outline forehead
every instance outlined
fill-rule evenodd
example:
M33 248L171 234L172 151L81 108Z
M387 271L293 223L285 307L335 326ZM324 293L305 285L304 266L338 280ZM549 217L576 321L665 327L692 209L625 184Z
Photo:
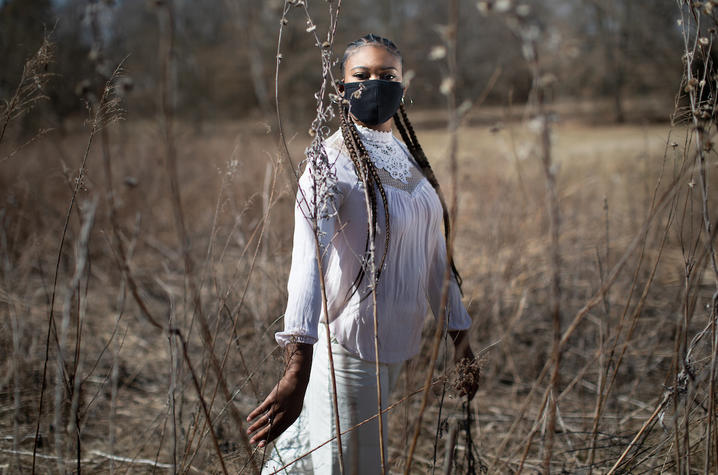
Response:
M367 45L358 48L351 52L344 66L347 71L357 67L376 68L381 68L392 67L401 70L401 60L382 46L371 45Z

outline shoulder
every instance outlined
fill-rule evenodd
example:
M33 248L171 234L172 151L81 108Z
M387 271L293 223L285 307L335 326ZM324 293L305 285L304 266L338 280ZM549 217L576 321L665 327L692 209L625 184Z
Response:
M341 130L337 130L323 142L323 146L326 153L329 164L334 170L337 176L340 181L354 181L356 177L353 164L349 156L349 152L346 146Z
M344 154L348 153L346 147L344 143L343 137L340 129L337 130L331 135L323 142L324 147L328 154L331 151L338 152Z
M323 144L329 163L338 170L344 168L351 163L348 150L344 141L341 130L337 130L329 137L325 140Z
M311 157L313 153L311 145L305 152L304 169L299 180L299 186L303 189L307 189L313 187L316 182L321 182L333 187L337 187L338 192L345 191L345 188L353 186L357 183L357 177L351 160L340 130L338 130L323 141L320 145L325 155L326 163L327 167L323 166L317 171Z

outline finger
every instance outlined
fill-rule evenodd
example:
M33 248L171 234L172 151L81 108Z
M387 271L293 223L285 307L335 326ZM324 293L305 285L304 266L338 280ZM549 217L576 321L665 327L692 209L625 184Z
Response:
M262 442L267 442L267 436L269 432L270 428L268 425L265 425L264 428L255 434L250 438L250 443L252 444L256 444Z
M275 421L268 416L259 420L264 424L256 423L258 432L251 437L250 442L255 443L260 442L259 447L263 446L262 442L268 443L273 440L286 429L283 422L283 418L280 414Z
M276 439L280 435L291 425L286 422L286 418L281 414L279 414L272 420L271 424L267 424L268 432L266 439L267 443L272 441Z
M247 429L248 435L263 427L271 424L270 420L271 417L268 411L267 413L256 419L254 423Z
M249 422L266 412L274 401L274 398L270 395L256 408L248 415L247 420Z

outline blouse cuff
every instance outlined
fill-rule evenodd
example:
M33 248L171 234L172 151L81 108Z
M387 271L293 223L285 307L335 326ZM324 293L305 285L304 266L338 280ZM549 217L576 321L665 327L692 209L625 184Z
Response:
M451 311L449 314L447 331L454 331L467 330L471 327L472 323L471 318L463 307L461 309L457 315Z
M317 343L318 337L306 334L309 332L303 332L300 330L289 331L279 332L275 333L275 339L280 346L283 347L290 343L297 343L312 344Z
M458 285L455 280L452 279L450 286L449 301L447 308L448 321L447 330L451 331L466 330L470 328L472 324L472 320L461 300L461 293Z

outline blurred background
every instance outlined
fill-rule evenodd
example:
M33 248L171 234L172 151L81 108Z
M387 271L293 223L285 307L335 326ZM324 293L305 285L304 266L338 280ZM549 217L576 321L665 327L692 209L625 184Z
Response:
M676 50L683 48L674 0L547 0L531 3L534 20L547 27L543 70L555 77L554 100L572 102L576 108L565 112L589 115L593 121L667 120L682 69ZM57 61L49 67L54 75L48 104L44 105L45 120L58 125L66 118L83 114L82 102L77 93L94 80L94 65L98 62L108 75L122 60L133 89L126 102L129 117L147 117L158 112L157 93L162 76L162 40L167 28L160 0L116 0L110 1L64 0L3 0L0 4L0 52L4 62L0 75L0 97L9 97L18 81L25 59L35 52L45 34L51 37L57 48ZM277 33L283 5L282 0L205 0L200 4L187 0L175 0L175 58L172 75L175 85L173 99L179 116L200 126L207 121L227 118L272 120ZM439 2L415 0L357 0L344 4L334 49L340 56L346 43L370 31L394 40L404 55L405 67L416 73L409 94L419 108L444 108L445 100L437 91L443 74L441 61L431 60L431 48L442 43L440 28L447 20L446 6ZM496 16L481 15L477 2L461 1L460 10L457 93L460 99L478 97L497 68L501 78L488 94L487 105L523 104L531 87L531 76L522 57L521 43ZM318 55L301 9L290 10L282 49L283 61L278 86L283 98L283 111L292 119L305 121L313 115L313 94L320 79ZM327 10L321 2L310 2L316 24L327 22Z

